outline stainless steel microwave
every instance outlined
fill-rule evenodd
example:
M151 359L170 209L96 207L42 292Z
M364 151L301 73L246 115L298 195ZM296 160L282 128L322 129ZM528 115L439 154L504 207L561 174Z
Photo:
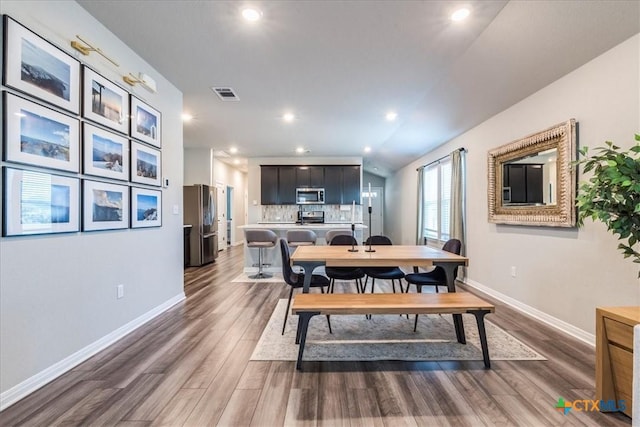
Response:
M324 188L296 188L296 204L325 204L325 192Z

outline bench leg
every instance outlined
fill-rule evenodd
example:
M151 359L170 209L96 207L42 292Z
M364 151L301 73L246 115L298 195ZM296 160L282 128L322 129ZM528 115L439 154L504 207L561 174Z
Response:
M319 314L319 312L306 312L299 314L299 326L298 330L299 336L299 351L296 366L296 370L301 370L302 366L302 360L308 327L310 319L315 315ZM298 343L298 340L295 342Z
M483 355L484 365L486 369L490 368L490 360L487 340L485 327L484 320L484 316L490 311L484 310L472 310L468 313L474 314L476 318L479 335Z

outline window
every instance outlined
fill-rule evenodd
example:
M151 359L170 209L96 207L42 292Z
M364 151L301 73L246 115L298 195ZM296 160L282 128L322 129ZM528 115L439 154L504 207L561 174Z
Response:
M449 223L451 199L451 161L449 157L423 169L423 185L422 190L423 202L422 213L423 235L428 239L436 239L443 242L449 239L450 231Z

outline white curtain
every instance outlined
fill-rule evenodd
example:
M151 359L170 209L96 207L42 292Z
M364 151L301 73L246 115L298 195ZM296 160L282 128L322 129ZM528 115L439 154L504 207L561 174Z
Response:
M420 245L424 244L424 240L425 236L424 231L424 211L423 213L424 205L424 174L425 168L421 167L416 171L418 172L417 199L417 231L416 244Z
M450 238L459 239L462 243L461 255L465 255L466 251L466 234L465 213L466 209L465 196L465 151L457 149L451 153L451 164L452 168L451 187L450 228Z

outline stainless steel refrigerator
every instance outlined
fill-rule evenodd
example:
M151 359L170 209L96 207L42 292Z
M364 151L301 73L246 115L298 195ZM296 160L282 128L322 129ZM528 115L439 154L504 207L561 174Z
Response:
M190 236L190 266L200 266L214 261L218 254L218 227L216 195L217 196L216 188L205 185L198 184L190 186L184 186L183 192L184 212L184 224L192 224Z

